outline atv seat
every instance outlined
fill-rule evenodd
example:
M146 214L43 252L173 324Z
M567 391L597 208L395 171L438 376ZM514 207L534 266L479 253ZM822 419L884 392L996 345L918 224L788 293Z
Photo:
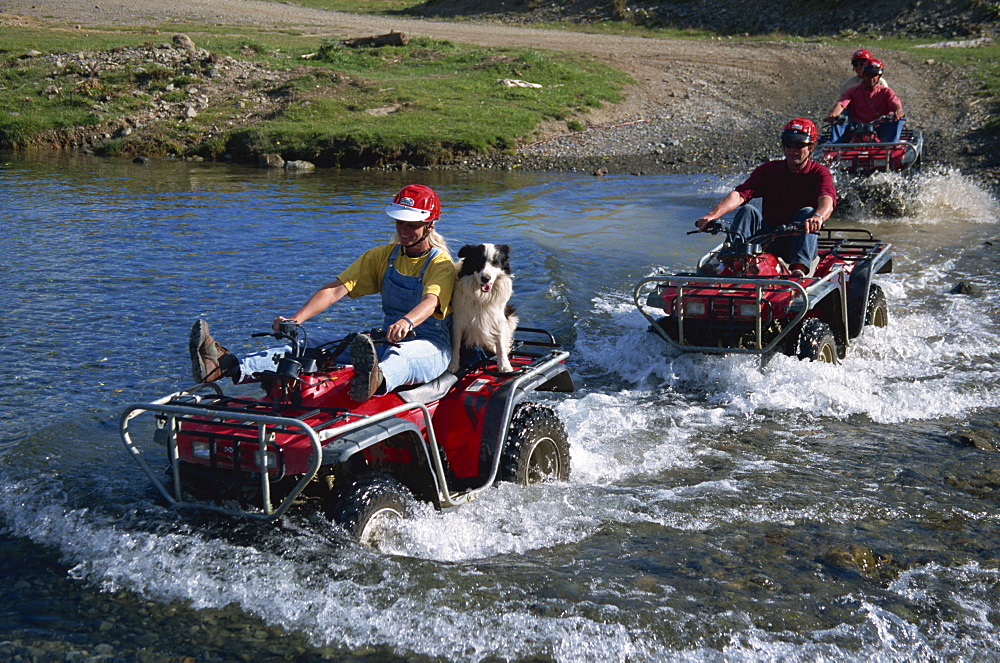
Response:
M456 375L446 371L432 381L417 385L406 385L398 388L394 391L405 403L426 403L441 399L458 380Z

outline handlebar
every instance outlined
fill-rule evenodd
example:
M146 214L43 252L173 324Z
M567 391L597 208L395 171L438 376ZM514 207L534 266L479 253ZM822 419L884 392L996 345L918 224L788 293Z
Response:
M707 223L704 228L687 232L688 235L701 233L704 232L714 235L728 230L718 219Z
M354 333L317 345L309 347L305 330L301 324L293 319L278 321L278 331L253 333L250 337L272 337L278 340L290 340L291 350L279 359L275 370L263 372L257 375L282 379L286 385L300 381L301 374L314 372L326 362L340 356L358 334ZM387 341L384 328L373 328L364 332L377 344L386 344L398 347L398 343ZM415 338L415 332L411 329L404 338Z
M803 227L802 224L786 224L773 228L767 228L748 238L744 238L739 232L734 230L727 224L719 220L715 220L705 225L703 229L686 232L689 235L705 232L714 235L721 233L725 234L729 240L733 240L748 244L761 243L761 240L801 232Z
M277 331L267 332L260 332L251 334L252 338L269 336L279 340L286 340L290 341L293 348L293 355L297 357L300 353L300 347L304 348L306 341L306 335L305 331L297 321L292 319L286 319L279 322ZM301 345L299 342L299 335L303 337Z

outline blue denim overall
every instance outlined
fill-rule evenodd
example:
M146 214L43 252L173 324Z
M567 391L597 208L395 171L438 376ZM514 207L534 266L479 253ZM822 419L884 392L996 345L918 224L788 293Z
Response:
M387 392L403 385L425 383L444 373L451 360L450 317L438 319L432 315L414 329L415 338L403 340L396 347L386 344L376 344ZM408 276L401 273L393 266L402 248L397 244L390 255L380 291L384 316L383 324L385 329L408 314L421 301L423 294L423 276L433 260L442 250L432 247L419 276ZM254 373L275 369L278 359L291 351L291 347L287 345L269 349L240 358L240 377L234 378L234 382L250 381ZM339 338L326 334L309 334L307 348L324 345ZM335 361L345 364L350 364L349 350L345 350Z
M414 329L416 338L401 341L397 347L387 345L377 345L386 390L390 391L401 385L424 383L436 378L446 370L451 359L450 318L439 319L432 315ZM423 276L433 259L442 252L439 248L432 248L418 276L405 276L393 266L400 253L401 247L397 244L389 258L389 263L381 284L382 307L384 315L383 327L387 328L406 315L421 302L423 294Z

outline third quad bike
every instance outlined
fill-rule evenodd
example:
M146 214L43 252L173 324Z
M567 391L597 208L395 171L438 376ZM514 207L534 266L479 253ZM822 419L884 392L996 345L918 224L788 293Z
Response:
M405 517L414 497L441 509L474 500L498 480L528 485L547 480L566 480L569 475L569 443L564 426L553 407L525 399L533 391L570 392L575 388L564 362L568 355L547 331L518 328L511 360L514 371L501 373L489 356L424 385L401 388L359 404L348 398L353 367L334 363L353 335L323 347L304 349L301 328L290 320L271 336L291 342L292 350L272 370L256 375L264 393L258 397L227 396L217 383L205 384L125 408L120 424L122 441L164 499L176 507L195 507L267 521L278 519L295 504L312 500L359 541L376 545L387 520ZM147 423L168 467L165 475L154 469L132 434L142 420Z
M725 235L726 240L701 259L695 272L644 277L634 288L633 299L640 312L652 323L650 329L678 350L711 353L741 353L765 355L778 351L800 358L834 363L845 356L849 341L859 335L865 325L885 326L888 320L886 299L882 288L872 281L875 274L892 272L890 245L874 238L869 231L854 229L824 229L820 231L818 256L811 276L791 276L785 263L765 249L769 241L802 229L784 226L745 239L718 220L705 228L706 232ZM645 308L654 308L665 314L655 319Z
M839 125L844 125L843 134L848 138L844 141L833 142L833 129L829 129L820 136L818 148L813 157L832 169L860 175L879 171L900 172L919 168L923 150L923 136L921 131L905 127L900 131L893 126L898 122L890 115L884 115L869 123L848 122L845 115Z

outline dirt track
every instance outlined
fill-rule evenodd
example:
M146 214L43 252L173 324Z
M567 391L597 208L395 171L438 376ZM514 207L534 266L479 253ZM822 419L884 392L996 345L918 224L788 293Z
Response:
M320 37L366 36L397 30L410 34L490 46L534 48L585 52L628 72L637 83L629 88L627 102L592 112L585 120L590 125L611 125L640 120L670 121L685 145L685 166L713 170L713 161L729 158L737 169L766 157L778 126L791 116L822 118L832 105L842 81L849 73L850 48L809 43L745 42L736 40L686 41L598 35L470 22L442 22L325 12L282 3L250 0L173 0L167 8L158 0L49 0L2 0L0 19L15 20L18 16L73 25L156 26L163 24L289 26ZM928 162L946 162L973 170L983 158L972 134L986 116L972 101L972 84L959 78L946 66L915 60L901 53L877 51L886 63L886 77L902 99L911 125L925 130ZM652 153L647 140L633 146L635 157L626 161L638 165ZM565 132L564 122L550 129Z

